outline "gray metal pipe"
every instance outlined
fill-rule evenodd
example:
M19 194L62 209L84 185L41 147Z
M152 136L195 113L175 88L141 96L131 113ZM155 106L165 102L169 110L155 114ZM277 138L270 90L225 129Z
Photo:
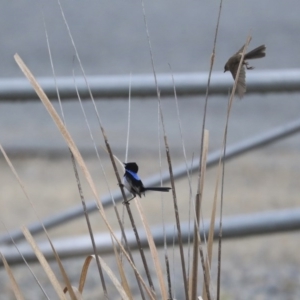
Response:
M277 70L253 71L247 73L247 93L296 92L300 92L300 69L290 69L286 70ZM89 76L87 79L89 83L93 94L95 98L121 97L128 98L129 82L129 75L114 75L112 76ZM0 101L25 100L38 100L36 94L29 83L25 78L0 79ZM182 73L174 74L176 89L178 95L202 95L206 93L208 73ZM156 97L156 89L153 74L141 74L137 75L133 75L131 81L131 97ZM233 80L230 75L222 72L214 72L211 79L210 94L220 94L227 95L230 88L232 88ZM73 99L77 97L74 85L73 77L58 77L57 81L60 93L62 99ZM159 90L160 89L162 97L174 95L172 79L171 74L157 74ZM48 97L53 99L57 98L53 77L44 77L42 78L37 78ZM89 98L89 94L84 81L83 77L76 77L76 81L80 94L83 99Z
M225 159L227 160L235 157L254 149L276 142L276 141L289 136L300 131L300 119L299 119L266 132L244 140L233 145L227 147L226 155ZM44 219L43 223L46 228L49 229L82 216L83 214L82 205L77 205L64 211ZM211 167L217 164L222 151L220 149L209 154L207 160L207 167ZM173 173L175 178L186 176L186 168L185 163L173 168ZM155 175L143 181L145 185L152 186L159 185L161 179L160 175ZM35 222L28 225L28 228L33 235L44 230L39 222ZM17 229L11 232L11 234L14 240L19 240L24 238L21 230ZM110 195L105 195L101 197L104 208L112 204ZM95 201L87 201L87 211L90 212L97 210L97 207ZM7 233L0 235L0 243L11 243L10 237ZM122 201L121 191L117 190L112 193L116 202ZM193 169L190 169L191 172L197 170L199 162L199 158L195 158L193 164L188 161L188 166L193 165ZM169 172L165 170L162 174L162 178L165 183L169 180Z
M274 233L292 231L300 229L300 208L286 210L265 212L227 217L223 217L223 239L235 238ZM66 258L82 256L87 256L93 252L90 236L86 236L65 238L52 241L55 248L61 258ZM110 234L94 234L97 250L100 255L113 253ZM24 263L21 257L14 246L0 246L0 252L3 254L10 265ZM164 240L163 229L162 225L151 227L151 230L156 246L163 246ZM18 245L20 251L28 262L36 262L37 258L28 244L23 243ZM193 238L193 230L194 226L190 226L191 233L189 230L189 223L184 221L181 225L183 243L188 243L188 237ZM49 242L39 242L38 246L45 256L47 260L53 260L54 256ZM167 244L173 245L173 238L177 244L177 233L174 237L174 228L175 224L167 224L165 228ZM132 230L126 230L126 236L131 250L137 249L136 240ZM138 229L141 243L144 248L148 248L148 242L144 230ZM210 221L205 219L203 229L200 225L200 232L203 241L203 234L208 235ZM218 239L218 232L219 220L215 221L214 239ZM116 236L121 240L121 232L116 232Z

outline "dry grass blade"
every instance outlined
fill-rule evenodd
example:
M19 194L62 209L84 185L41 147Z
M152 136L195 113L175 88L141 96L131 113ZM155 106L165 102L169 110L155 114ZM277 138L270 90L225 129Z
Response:
M127 127L126 144L125 161L127 164L128 160L129 140L130 135L131 113L131 72L130 75L129 85L128 104L128 122ZM122 252L118 255L115 246L114 248L115 254L117 258L118 266L123 286L126 292L128 290L128 295L131 299L132 297L131 292L129 288L128 284L123 267ZM122 241L124 241L127 249L132 261L134 262L129 245L128 244L126 236L124 231L125 209L124 205L123 207L122 205L122 219L120 219L119 215L116 208L115 209L118 216L119 224L122 231ZM141 295L142 299L145 300L145 296L138 278L136 273L135 275L137 280L137 282ZM122 165L125 172L125 168L123 164Z
M220 1L219 11L218 15L216 28L213 46L213 49L210 62L210 66L208 79L206 92L205 103L204 111L203 116L203 120L201 138L202 139L200 149L200 163L199 168L201 171L201 167L203 154L204 130L205 131L206 116L208 100L211 76L214 63L215 56L215 52L217 39L220 20L222 9L222 5L223 1L221 0ZM206 274L205 269L208 270L207 265L207 264L203 265L204 275L204 285L207 287L202 290L206 291L206 295L208 299L210 298L208 289L209 285L208 277L206 277ZM192 295L190 299L195 299L195 289L194 288L192 292L193 294L193 298ZM199 185L198 187L198 195L199 193ZM201 178L199 181L201 182ZM201 172L198 173L201 174ZM201 254L201 249L200 252Z
M131 114L131 77L132 77L130 72L129 88L128 103L128 121L127 128L126 145L125 162L129 161L128 160L128 156L129 142L130 132Z
M22 71L30 82L33 87L52 118L66 142L69 148L72 152L86 179L90 187L97 202L99 211L110 233L124 254L126 258L137 275L141 283L144 287L150 298L150 299L154 299L154 297L142 278L129 256L122 244L115 235L108 221L100 199L96 190L95 185L89 172L79 151L71 136L61 120L59 116L53 106L44 92L41 87L36 80L33 75L19 56L18 54L15 54L14 58Z
M35 207L28 194L23 183L18 174L7 155L3 148L1 144L0 145L0 149L5 159L13 173L22 189L27 199L30 203L32 206L38 218L39 218L37 213L35 209ZM65 282L69 288L70 292L70 294L73 300L76 300L76 297L71 287L71 285L67 275L63 267L59 257L55 249L54 248L50 238L46 230L42 224L44 230L46 234L48 240L52 248L55 258L58 263Z
M14 57L16 61L19 66L34 88L39 97L62 134L66 141L70 149L75 157L85 176L90 186L95 197L98 198L96 188L94 184L90 174L86 167L81 155L78 150L74 142L59 116L46 95L36 80L33 75L24 63L18 54L15 54Z
M161 293L162 299L167 299L168 297L167 291L166 288L164 281L163 274L156 246L155 245L151 231L147 220L139 200L135 197L135 203L140 216L145 229L149 246L154 264L156 270L157 276L160 286Z
M24 298L20 289L14 277L11 269L5 258L1 252L0 251L0 256L1 258L7 273L9 277L11 283L12 289L17 300L24 300Z
M185 259L184 255L182 237L180 221L177 197L174 180L170 151L167 139L162 110L160 98L160 93L157 80L152 49L146 16L144 1L141 0L142 7L145 27L146 31L149 48L150 55L153 74L156 88L157 98L158 99L160 115L164 136L165 149L169 168L171 186L172 188L173 203L177 229L179 249L181 261L182 277L183 277L184 289L186 299L189 299L188 292L188 286L186 270Z
M84 197L80 180L74 156L71 151L70 151L73 168L77 184L78 190L82 204L83 208L84 214L86 221L92 245L92 248L95 255L98 253L92 228L88 212L87 213L86 203ZM107 291L106 286L105 280L100 262L100 261L96 255L96 259L98 271L103 290L105 297L108 299Z
M233 101L235 93L239 78L240 71L243 66L244 57L249 44L252 38L250 35L249 35L243 49L241 57L237 71L237 73L229 101L227 114L225 127L223 141L223 147L222 162L223 164L222 175L221 192L220 211L219 232L218 251L218 264L217 287L217 300L221 299L220 298L220 294L221 266L221 259L222 237L222 225L223 205L223 201L224 183L225 173L224 164L224 160L226 152L227 136L228 130L228 126L229 118Z
M84 69L79 56L76 46L62 8L60 0L57 0L65 24L72 44L75 52L76 57L79 63L85 82L96 113L98 122L104 139L108 154L109 154L112 165L124 200L126 203L126 196L116 164L115 158L124 169L123 165L118 158L113 155L113 154L100 118L89 84L85 74ZM139 246L139 249L147 277L150 286L152 291L155 291L154 287L149 270L147 265L147 261L144 254L143 249L141 246L140 239L130 210L129 205L126 206L136 239ZM120 225L121 223L118 214L117 215L118 219ZM123 232L122 228L121 226L122 234ZM133 257L129 254L131 258ZM142 290L141 293L142 295Z
M78 289L81 294L83 293L84 286L86 281L86 278L88 270L90 263L94 257L91 255L89 255L85 260L82 268L79 282L79 286Z
M126 207L130 222L131 222L132 228L134 232L135 236L139 251L140 251L142 261L149 284L151 289L151 293L154 298L156 298L154 285L152 280L146 257L145 256L144 251L142 246L137 228L134 220L133 215L131 211L129 202L127 202L126 205ZM123 191L123 186L122 189Z
M210 226L207 244L207 250L206 265L205 265L207 270L211 270L210 269L212 258L213 243L214 237L215 221L217 204L217 200L219 184L219 181L221 173L221 156L220 158L217 173L217 177L214 195L212 212L210 220ZM203 295L203 300L207 300L207 296L205 292L205 286L203 282L203 289L202 297Z
M126 276L120 256L122 254L119 254L117 250L115 245L112 239L113 247L114 251L118 268L121 280L122 286L127 295L130 300L133 300L133 298ZM137 282L139 284L140 292L142 293L142 297L144 300L144 295L142 290L141 290L142 288L138 279L136 276Z
M195 207L194 233L193 246L193 252L192 273L190 279L190 299L196 299L197 294L198 280L198 261L199 249L201 250L201 243L199 231L200 216L201 204L203 192L205 175L206 167L206 160L208 151L209 137L209 131L205 129L203 137L203 147L201 167L199 177L198 175L199 181L198 185L199 187L198 192L196 196ZM207 269L202 264L204 275L204 279L207 283ZM205 284L206 288L205 289L207 294L209 294L209 288L208 290L209 285ZM200 250L200 254L203 252Z
M75 78L74 68L73 71L73 75L74 83L77 95L84 118L86 122L87 127L90 134L90 137L94 146L95 151L100 164L101 169L105 179L105 181L111 197L116 216L117 217L122 234L122 239L124 242L131 260L134 264L134 262L127 240L124 229L123 221L121 221L113 196L111 192L105 171L98 151L97 146L90 127L87 116L85 112L77 86ZM138 279L137 274L135 274L142 299L145 299L141 284ZM88 215L86 211L85 201L84 203L83 197L81 197L83 201L84 210L89 227L90 227L89 223ZM115 155L112 156L121 164L124 170L124 165L120 161ZM123 273L124 277L125 275L122 268L121 269L118 263L121 278ZM101 272L101 281L104 282L101 269L99 265L99 272ZM119 256L115 251L116 258L119 263ZM127 284L126 278L123 278L122 283ZM77 179L77 172L74 164L74 170ZM108 150L101 146L105 150L108 154ZM97 263L98 265L98 256L96 256ZM124 215L124 205L123 208L123 217ZM95 256L97 254L95 250L94 252ZM93 241L93 248L95 248L94 243ZM125 290L129 291L129 287ZM127 143L129 139L127 136ZM79 184L79 177L77 181ZM129 129L128 130L128 137L129 135ZM91 233L92 241L93 237ZM129 128L129 123L127 127ZM127 153L127 148L125 152ZM124 160L127 161L127 158ZM80 190L80 194L82 194L81 192ZM130 113L130 107L129 110ZM99 264L100 266L100 261Z
M50 244L56 260L59 266L60 270L61 273L68 288L70 295L71 299L76 300L77 298L77 297L72 287L69 279L63 266L59 256L53 245L52 241L48 238L48 240Z
M72 299L76 299L76 297L72 289L67 275L62 265L58 255L55 250L53 246L50 238L45 228L44 229L44 230L50 243L56 259L58 263L63 276L66 284L69 288ZM24 186L22 182L14 168L10 161L1 145L0 144L0 149L4 156L6 160L14 174L18 181L27 199L28 199L34 209L34 206L28 195ZM33 81L35 80L33 76L32 77ZM31 75L32 75L30 72L28 73ZM41 88L39 89L43 92ZM27 67L24 64L25 68ZM15 57L16 59L16 54Z
M214 39L213 48L210 61L210 66L208 78L206 91L204 108L203 113L203 118L201 134L200 156L199 169L199 174L200 176L201 162L202 164L203 146L204 132L205 130L206 118L208 102L208 98L210 86L211 76L213 68L215 56L215 52L217 39L221 14L222 8L222 0L220 0L220 3L218 15L216 29ZM199 191L199 184L198 186L198 193Z
M95 254L97 254L97 251L92 230L83 195L80 181L75 160L75 158L70 150L71 159L76 179L78 189L82 203L85 217L90 235L93 248ZM65 120L64 113L60 97L60 95L56 79L55 71L52 56L50 44L45 20L43 11L42 9L43 21L44 27L50 61L54 80L56 89L56 93L58 98L59 104L61 110L62 118L65 125ZM72 299L77 299L74 293L71 285L69 281L66 273L58 256L55 251L55 250L51 243L51 246L57 258L58 263L70 293ZM105 282L103 274L99 260L97 258L97 265L100 278L103 288L105 294L107 295Z
M106 133L105 133L96 104L92 93L90 87L89 83L86 76L78 51L73 38L66 18L61 4L60 0L57 0L63 20L64 22L69 36L78 62L84 78L86 86L88 90L90 98L92 101L97 118L103 137L104 138L108 154L109 154L113 167L116 176L125 202L126 198L123 187L121 184L121 182L118 170L115 163L115 158L124 170L124 167L122 163L117 157L112 154L111 148L107 139Z
M38 259L40 263L48 277L52 285L60 299L67 299L60 284L57 279L55 275L44 256L38 247L31 234L28 229L24 226L23 225L22 230L22 231L28 243L29 243Z
M40 280L37 278L32 269L26 260L24 256L15 242L11 234L4 223L1 220L1 222L3 226L6 230L11 239L12 244L14 245L20 256L23 260L25 264L28 269L43 293L46 299L50 300L50 299L42 286Z
M84 286L86 281L86 278L89 266L91 261L94 257L91 255L89 255L85 260L82 268L80 277L78 289L81 294L83 293Z
M222 9L222 5L223 1L221 0L220 0L220 4L219 9L217 21L215 33L213 47L212 53L210 61L210 66L208 79L206 93L205 99L205 103L203 117L203 121L201 135L200 156L200 162L199 169L200 171L201 170L201 166L203 153L203 145L204 135L206 120L207 107L208 103L208 98L210 86L211 76L215 58L215 52L218 33ZM207 288L209 285L209 281L208 283L207 278L205 278L204 285L208 286L202 291L206 291L206 294L209 299L209 292ZM191 299L195 299L195 290L193 290L193 292L194 298L191 297ZM207 270L206 266L204 265L203 264L204 272L206 274L205 269ZM198 187L198 194L199 192L199 185ZM199 175L200 174L202 173L199 171ZM199 181L201 182L201 178Z
M181 141L183 152L186 168L189 186L189 233L190 231L190 215L191 209L190 211L192 200L192 195L193 195L192 191L192 187L191 178L188 165L185 147L182 127L180 115L178 102L176 89L174 77L172 73L172 79L174 94L175 102L176 104L177 118L179 126ZM188 243L188 261L187 274L189 274L190 270L190 260L190 236L189 234ZM191 289L189 286L189 297L191 297ZM169 63L169 65L171 72L172 72L171 66Z
M168 254L167 243L165 227L165 216L164 218L165 212L164 199L162 195L161 196L161 202L162 222L162 226L164 241L164 255L166 270L167 283L168 291L168 299L172 299L173 298L172 293L172 289L171 278L169 261ZM160 114L160 108L158 103L158 118L157 123L158 143L159 163L160 172L160 176L161 176L162 168L162 163L161 142L161 138L160 121L161 123ZM163 181L161 177L160 184L163 185Z
M99 256L100 261L103 268L112 281L114 285L119 292L122 298L122 299L126 300L130 300L130 299L120 283L115 276L112 271L101 257ZM89 255L85 260L84 264L82 268L79 284L79 288L78 289L81 295L83 291L88 271L90 263L95 257L94 255Z
M119 292L122 299L126 300L130 300L130 299L127 294L118 280L115 276L113 272L101 257L100 258L101 263L103 266L103 268L106 272L108 276L109 276L116 288Z

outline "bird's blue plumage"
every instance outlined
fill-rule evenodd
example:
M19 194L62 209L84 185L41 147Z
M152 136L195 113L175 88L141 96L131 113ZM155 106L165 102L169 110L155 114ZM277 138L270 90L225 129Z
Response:
M139 181L141 180L138 174L129 170L126 169L126 173L127 172L132 175L133 178Z

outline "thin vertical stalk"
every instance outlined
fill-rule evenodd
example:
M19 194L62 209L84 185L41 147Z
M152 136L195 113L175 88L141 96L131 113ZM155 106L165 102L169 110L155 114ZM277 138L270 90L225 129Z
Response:
M146 17L145 8L143 0L141 0L142 7L146 32L148 41L149 48L151 60L152 69L154 77L155 82L158 101L160 110L160 114L161 120L164 136L165 147L168 165L169 167L170 179L172 188L172 192L174 208L176 222L178 237L179 248L180 252L182 271L184 286L185 296L187 300L188 300L188 290L187 277L185 263L182 238L179 213L176 192L174 180L173 171L171 160L170 151L168 144L166 133L161 105L159 88L158 87L157 78L155 69L151 43Z
M77 95L83 114L86 121L87 126L90 133L91 138L92 142L93 142L97 157L100 162L101 168L104 175L105 179L110 195L112 199L114 209L118 222L120 228L122 233L122 238L124 242L125 246L125 247L132 262L134 265L134 260L128 243L124 228L124 225L119 215L119 213L116 207L115 202L108 184L105 172L96 144L93 137L91 129L89 125L81 99L77 86L74 73L73 71L73 75L75 87ZM140 281L139 281L137 272L134 270L135 275L137 280L137 282L141 295L142 299L146 299L145 298ZM121 253L122 255L122 250Z
M198 209L199 211L196 210L196 216L200 216L202 193L200 188L202 163L204 134L206 121L208 101L208 97L209 93L211 77L215 56L215 52L217 39L220 20L222 8L222 0L220 2L218 17L214 39L213 48L211 57L210 66L207 85L205 100L203 115L203 120L201 134L200 154L199 165L199 177L198 184L196 201L195 205L195 209ZM197 283L196 285L192 285L192 289L190 294L191 296L190 300L193 300L197 292ZM198 260L196 260L196 265L192 265L194 269L198 269ZM195 221L198 229L199 217L195 217L197 218ZM193 253L193 256L198 255L198 251ZM209 298L209 292L206 288L206 293ZM203 270L205 270L205 265L202 265ZM208 274L205 272L204 277ZM192 274L196 274L194 270ZM196 251L195 246L193 251ZM203 261L202 257L200 261ZM201 250L200 253L201 256Z
M221 198L220 205L220 213L219 228L218 251L218 264L217 287L217 300L220 300L220 291L221 271L221 261L222 239L222 219L223 213L224 191L224 186L225 170L224 161L225 163L226 147L228 130L228 126L229 118L234 97L238 80L239 78L240 71L243 66L243 62L246 51L249 44L251 40L251 36L249 35L246 42L243 50L238 68L237 73L229 101L228 106L226 121L223 142L223 150L222 161L223 165L222 172Z
M88 89L89 95L94 107L99 125L109 156L119 185L124 201L126 203L126 196L117 167L115 161L111 148L109 143L103 126L98 111L95 101L93 96L83 67L73 38L68 24L63 11L60 0L57 0L59 5L62 16L65 24L75 52L76 57L78 61L81 71L82 71L85 82ZM139 235L128 203L126 206L130 221L135 235L141 256L144 267L148 281L153 293L155 294L154 286L151 277L145 256L143 249L141 245Z
M73 168L80 197L83 208L84 215L87 223L88 229L90 236L94 253L96 257L96 262L103 290L105 297L108 299L107 289L106 286L102 269L99 258L97 254L97 250L93 234L92 228L90 223L89 216L87 212L85 200L83 194L76 164L75 159L73 155L71 150L69 149L70 154ZM62 120L66 126L66 123L63 109L57 84L55 71L53 63L52 55L48 36L45 20L43 15L44 26L49 56L50 61L54 80L55 82L56 91L61 111L62 116ZM72 289L69 289L69 293L72 295L73 294L75 295Z

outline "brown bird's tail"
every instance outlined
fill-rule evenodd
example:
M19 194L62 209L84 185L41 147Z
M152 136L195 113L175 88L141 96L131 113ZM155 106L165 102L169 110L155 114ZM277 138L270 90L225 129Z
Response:
M244 60L251 59L255 59L265 57L266 53L265 54L266 46L264 45L262 45L254 49L246 54L245 53Z

